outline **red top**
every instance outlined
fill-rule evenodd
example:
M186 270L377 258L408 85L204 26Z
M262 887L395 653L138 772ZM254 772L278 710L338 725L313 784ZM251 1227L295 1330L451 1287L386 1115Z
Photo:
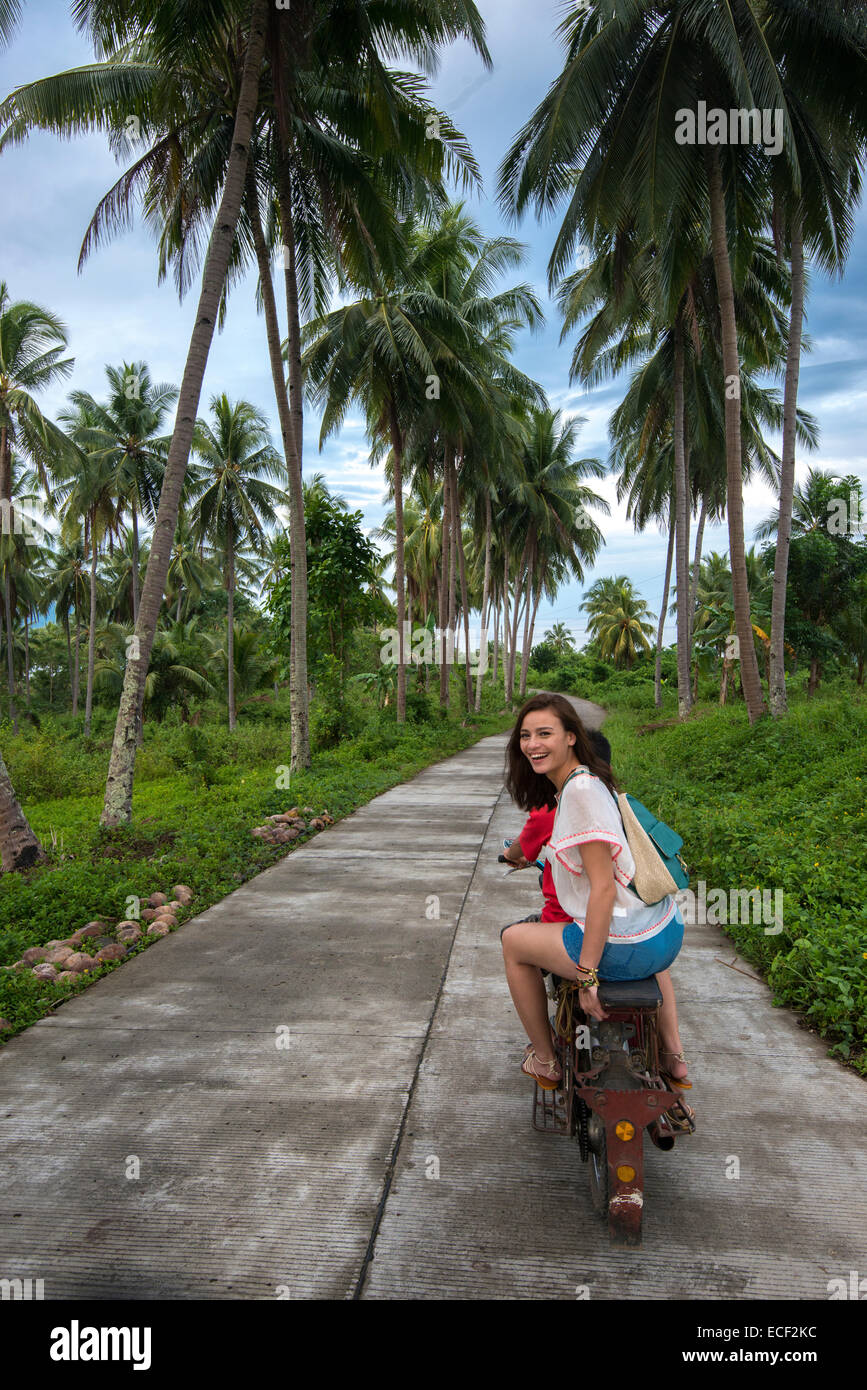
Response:
M527 821L519 836L519 843L523 857L532 863L538 858L542 849L551 837L557 807L551 808L541 807L531 811ZM545 922L564 922L574 920L561 907L557 898L550 864L546 859L543 870L542 887L545 903L540 919Z

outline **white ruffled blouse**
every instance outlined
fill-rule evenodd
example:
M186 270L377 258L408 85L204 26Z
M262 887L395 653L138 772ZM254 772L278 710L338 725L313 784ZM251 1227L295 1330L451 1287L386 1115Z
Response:
M582 765L567 781L556 797L557 807L552 833L544 853L551 865L558 902L579 926L584 927L590 889L580 852L581 843L600 841L610 844L616 893L608 939L609 943L635 945L658 934L676 914L677 906L673 897L667 895L656 904L646 905L628 886L635 872L635 866L616 800L602 781Z

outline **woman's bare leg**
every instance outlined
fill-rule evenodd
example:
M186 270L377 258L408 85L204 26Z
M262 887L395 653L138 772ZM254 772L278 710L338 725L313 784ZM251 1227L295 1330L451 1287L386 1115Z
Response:
M668 970L656 972L663 998L663 1003L660 1009L659 1022L660 1044L662 1048L675 1053L683 1050L679 1032L674 987ZM688 1073L688 1067L684 1062L676 1061L671 1055L661 1059L665 1070L670 1072L675 1078L686 1077Z
M502 941L507 981L515 1008L538 1058L545 1063L555 1056L553 1033L549 1022L547 1000L541 969L551 970L565 978L578 979L578 971L562 943L563 923L515 923L503 932Z
M562 942L563 923L540 923L526 922L514 924L503 932L502 941L507 980L516 1010L537 1056L544 1061L553 1056L552 1035L547 1008L547 1000L541 969L551 970L564 979L578 979L578 971ZM668 970L656 972L663 998L659 1019L660 1047L675 1052L683 1051L679 1030L674 987ZM662 1064L676 1078L688 1076L688 1065L666 1055Z

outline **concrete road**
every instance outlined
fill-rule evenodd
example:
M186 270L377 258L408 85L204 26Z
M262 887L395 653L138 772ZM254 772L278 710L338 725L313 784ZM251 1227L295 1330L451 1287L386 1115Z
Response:
M540 896L533 873L506 875L496 853L523 820L502 787L505 736L494 737L423 772L358 810L5 1046L0 1053L0 1278L43 1278L46 1299L422 1298L427 1299L703 1299L828 1298L828 1280L867 1272L863 1170L864 1083L825 1056L825 1047L780 1009L716 927L690 927L674 973L699 1128L668 1155L647 1146L644 1245L638 1252L611 1251L604 1225L592 1212L586 1172L573 1141L538 1134L530 1128L532 1085L518 1070L525 1040L504 980L498 928L539 908Z

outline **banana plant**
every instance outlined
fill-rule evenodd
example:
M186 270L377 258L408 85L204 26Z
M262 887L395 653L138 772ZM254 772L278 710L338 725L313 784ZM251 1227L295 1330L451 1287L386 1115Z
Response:
M388 706L390 698L396 688L397 672L397 664L389 662L381 665L376 671L358 674L350 678L350 682L358 683L365 686L372 693L376 693L380 709Z

